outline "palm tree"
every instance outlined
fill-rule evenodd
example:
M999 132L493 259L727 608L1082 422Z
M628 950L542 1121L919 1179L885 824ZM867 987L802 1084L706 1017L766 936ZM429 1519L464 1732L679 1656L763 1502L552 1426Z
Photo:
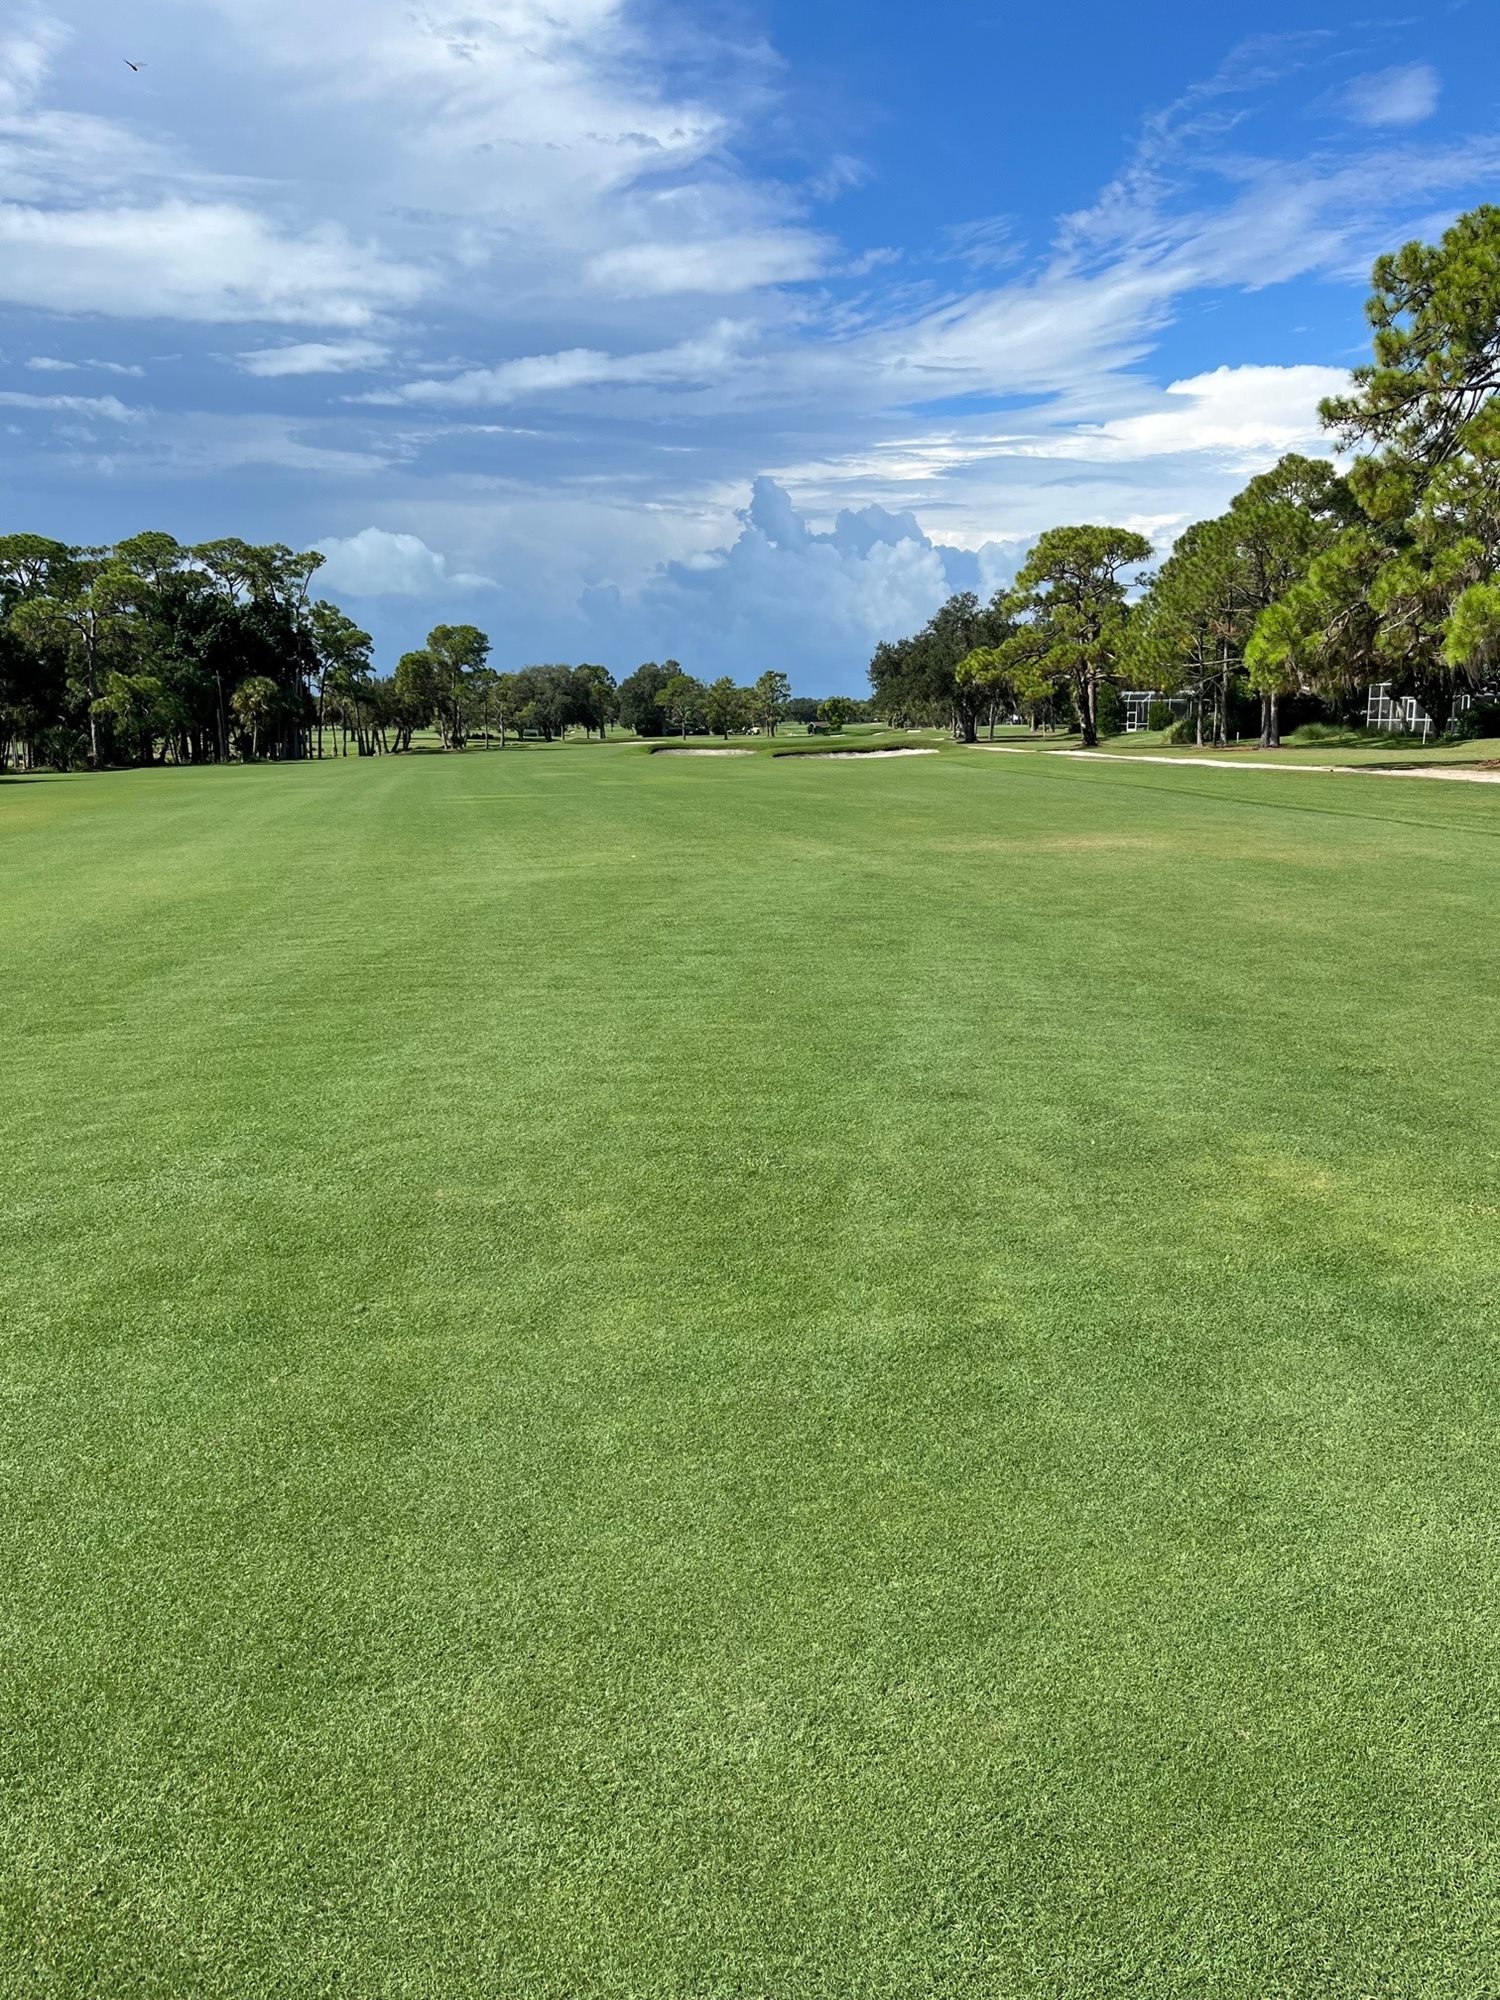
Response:
M242 730L248 730L251 741L251 761L257 759L261 731L276 718L282 695L274 681L264 676L250 676L239 685L231 699L231 708Z

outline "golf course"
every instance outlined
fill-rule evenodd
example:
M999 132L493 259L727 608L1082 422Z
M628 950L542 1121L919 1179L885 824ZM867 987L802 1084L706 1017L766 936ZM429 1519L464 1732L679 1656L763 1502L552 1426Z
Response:
M1497 1376L1500 792L1493 787L962 751L898 760L751 755L716 763L580 744L0 780L5 1571L0 1718L0 1992L210 2000L529 2000L961 2000L1467 2000L1489 1989L1500 1946Z

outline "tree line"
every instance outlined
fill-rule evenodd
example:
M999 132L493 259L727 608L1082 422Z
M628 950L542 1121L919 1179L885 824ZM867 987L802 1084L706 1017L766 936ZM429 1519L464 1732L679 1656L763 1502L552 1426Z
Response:
M437 628L424 650L405 655L396 666L392 688L400 717L424 716L437 729L445 748L461 748L475 739L503 748L509 737L533 735L551 742L576 726L603 739L615 723L644 738L701 733L726 737L758 728L771 736L788 721L838 728L867 714L869 705L838 696L821 701L792 696L786 674L767 670L750 686L739 686L727 675L706 684L686 673L678 661L646 662L620 683L600 664L531 666L512 673L498 673L487 664L488 640L473 627ZM396 731L396 748L409 747L412 730L408 719Z
M754 729L772 736L787 722L809 725L818 722L834 730L869 716L869 704L838 695L821 700L792 696L788 675L775 669L763 672L751 686L739 686L727 675L706 684L685 673L676 660L645 663L620 684L617 694L617 720L643 737L705 733L726 737Z
M0 537L0 768L183 764L396 753L410 749L417 731L435 730L446 750L536 736L549 742L576 728L603 738L614 723L646 736L760 729L772 735L788 720L840 727L866 713L866 706L838 696L822 702L793 697L786 674L769 670L746 688L725 677L704 685L674 661L644 663L620 685L602 664L543 664L503 673L491 665L489 637L473 624L440 624L385 677L374 671L372 638L335 605L312 595L322 555L228 539L186 547L167 534L150 531L105 548L78 548L25 532Z
M1154 572L1150 542L1126 527L1067 526L1042 533L1012 585L984 605L974 593L953 597L916 636L879 646L869 667L875 713L894 723L942 723L970 742L986 716L1022 714L1036 726L1076 726L1087 745L1112 731L1122 685L1161 692L1185 712L1177 729L1198 743L1224 743L1253 715L1263 746L1278 745L1289 702L1361 720L1368 685L1388 681L1395 696L1412 695L1440 730L1469 702L1472 721L1500 728L1500 710L1474 700L1493 685L1500 654L1500 208L1484 206L1460 218L1435 246L1415 241L1376 262L1366 314L1374 333L1374 360L1355 370L1349 394L1324 401L1320 414L1348 466L1292 454L1250 482L1222 515L1190 526Z
M985 604L973 593L952 597L917 635L879 646L870 665L871 704L794 700L785 674L767 670L750 685L694 679L676 660L645 663L620 684L599 664L494 669L487 636L472 624L440 625L385 678L375 673L371 636L312 590L323 556L228 538L188 547L153 531L105 548L78 548L25 532L0 537L0 764L23 768L371 754L410 749L415 733L435 727L445 748L622 725L643 736L776 729L791 718L840 725L866 712L897 725L944 723L971 742L983 721L1020 713L1037 725L1077 727L1088 744L1115 727L1122 685L1172 696L1192 741L1225 743L1255 717L1262 744L1275 745L1291 703L1353 717L1372 681L1415 698L1440 729L1492 682L1500 652L1500 207L1463 215L1434 246L1415 241L1376 262L1368 311L1375 356L1321 412L1347 466L1293 454L1250 482L1221 516L1192 525L1154 571L1150 542L1129 527L1053 527L1038 538L1013 584Z

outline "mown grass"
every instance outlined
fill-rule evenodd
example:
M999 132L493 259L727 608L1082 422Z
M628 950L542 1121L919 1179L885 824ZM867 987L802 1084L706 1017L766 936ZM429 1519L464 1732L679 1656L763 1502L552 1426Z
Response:
M1496 1838L1497 1398L1500 808L1488 788L1273 778L964 753L838 769L810 760L675 761L625 746L0 785L5 1155L0 1990L19 1996L575 1996L1259 2000L1474 2000L1500 1963Z

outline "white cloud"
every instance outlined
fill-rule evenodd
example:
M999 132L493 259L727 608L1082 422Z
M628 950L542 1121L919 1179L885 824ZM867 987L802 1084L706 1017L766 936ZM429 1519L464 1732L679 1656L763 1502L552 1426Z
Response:
M518 288L560 294L616 283L636 295L658 295L673 275L666 265L624 263L617 279L588 276L591 260L628 244L676 246L680 280L691 291L744 288L717 251L726 238L744 237L743 263L752 269L806 272L813 261L809 242L796 225L794 198L737 170L727 151L736 119L736 96L749 103L772 59L750 47L735 48L732 70L706 30L697 30L695 54L716 71L716 102L668 87L660 39L636 21L630 0L459 0L362 0L357 35L337 10L307 8L300 0L190 0L220 17L232 32L218 39L298 123L303 149L315 148L320 133L338 134L340 179L359 189L370 216L416 219L437 239L469 298L482 288L513 302ZM779 251L773 239L783 221L791 223L789 246Z
M733 296L814 276L833 247L801 220L804 195L740 171L727 151L739 96L749 106L773 62L765 50L735 47L732 67L701 29L694 64L717 69L715 104L664 86L659 44L637 27L627 0L437 0L419 10L400 0L363 0L356 37L341 16L291 0L143 0L139 30L178 51L123 102L152 111L150 135L125 118L52 107L47 91L73 86L83 63L58 63L69 40L85 51L115 28L106 0L71 0L75 31L48 20L0 39L0 184L13 208L0 225L0 300L55 311L358 328L430 291L445 290L469 303L604 293L618 299ZM235 139L234 174L208 172L172 142L162 114L188 46Z
M112 396L88 397L59 394L45 395L14 391L0 391L0 406L37 411L46 411L103 418L122 423L134 421L139 413Z
M1343 100L1346 113L1357 124L1374 127L1405 126L1423 122L1436 111L1441 91L1441 80L1433 66L1419 62L1358 76L1346 89Z
M768 666L796 665L802 685L864 692L864 668L878 640L913 631L956 589L973 589L988 595L1014 572L1016 554L991 547L976 553L934 544L911 513L895 514L877 505L843 510L829 529L817 530L776 480L756 479L748 505L736 514L737 532L726 544L662 564L632 589L606 583L583 593L589 644L623 659L631 650L676 656L707 677L727 672L747 679Z
M696 293L726 296L814 277L828 256L825 241L807 231L786 229L690 242L663 242L629 245L601 252L588 262L588 275L598 287L621 296L653 296Z
M1173 454L1206 452L1225 455L1237 467L1250 470L1289 450L1319 450L1327 444L1316 413L1321 399L1347 390L1349 378L1345 370L1314 365L1225 367L1167 385L1162 406L1019 445L1015 448L1034 455L1109 461L1133 461Z
M123 121L86 112L48 107L42 101L57 62L72 37L64 23L38 13L22 28L0 33L0 184L9 200L49 205L115 195L140 176L182 174L184 165L167 143L141 133Z
M298 234L282 233L255 211L238 205L167 200L152 207L55 209L0 203L0 300L54 312L166 318L202 322L269 321L356 327L367 324L379 309L414 300L423 286L419 272L351 242L334 224L318 224Z
M445 590L494 588L492 579L471 573L450 571L447 559L413 534L392 532L371 526L347 538L332 537L317 544L328 559L319 574L320 587L358 597L428 597Z
M1258 134L1295 132L1297 102L1327 113L1328 38L1256 41L1146 124L1125 168L1083 215L980 220L912 242L889 237L901 204L851 252L824 232L816 205L873 176L820 143L767 49L732 42L723 11L674 8L670 37L652 0L367 0L357 16L296 0L137 0L131 34L151 64L143 83L117 67L118 0L66 0L72 34L45 19L0 41L0 300L27 311L168 321L150 340L153 411L112 458L122 511L153 519L151 481L182 483L174 505L220 513L227 488L244 532L304 541L333 524L362 528L328 544L352 593L418 599L492 576L506 589L506 631L535 658L553 641L615 661L631 649L739 661L776 648L822 681L857 686L873 638L918 622L956 582L992 590L1036 530L1061 519L1142 522L1161 535L1225 504L1246 471L1318 439L1313 407L1339 373L1311 366L1218 368L1208 308L1245 288L1362 273L1375 250L1441 221L1500 172L1500 140L1348 130L1340 150L1289 159L1254 155ZM65 449L66 417L110 416L112 398L26 404L25 447L88 480L104 453ZM106 343L15 318L11 344L38 361L33 388L97 387L61 357ZM1409 123L1437 81L1419 65L1362 83L1344 109ZM1279 333L1264 314L1265 346L1232 352L1273 362L1344 359L1341 338L1320 350ZM1004 196L963 188L951 212L971 216ZM782 497L764 488L735 520L751 472L775 474ZM1153 350L1175 321L1173 382ZM266 415L282 387L303 417ZM1350 293L1348 347L1360 341L1357 293ZM802 161L792 186L770 162ZM1252 120L1274 90L1278 116Z
M465 406L498 406L529 398L543 398L606 385L666 385L699 382L720 377L735 360L745 328L735 322L721 321L704 335L649 352L619 355L583 348L517 358L490 368L469 370L449 379L423 379L406 384L388 397L379 395L366 400L381 401L393 399L422 404Z
M98 372L124 377L142 377L146 371L140 366L93 358L76 360L45 356L33 356L24 364L29 371L45 373Z
M236 358L245 373L265 379L356 371L377 367L386 361L390 350L380 342L356 339L336 342L308 342L243 352Z
M392 450L366 449L325 425L299 423L283 416L224 412L169 412L156 409L149 424L132 435L130 469L140 478L157 475L175 481L203 480L206 500L217 516L224 505L225 476L251 467L364 485L374 473L387 474L398 457ZM278 487L276 539L288 538L280 518L300 481L280 480Z
M875 246L859 254L843 267L843 275L853 278L863 277L883 268L899 264L902 260L903 252L891 246Z
M1000 215L949 226L942 233L940 254L946 259L962 264L975 271L1007 269L1014 266L1021 259L1022 247L1018 240L1014 217Z
M42 101L71 32L57 21L38 16L26 29L0 39L0 302L49 312L225 323L239 321L361 327L383 310L413 302L426 283L424 273L324 218L287 226L246 200L246 183L195 169L168 142L142 135L127 121L48 106Z
M37 14L21 29L15 29L0 38L0 119L6 127L12 126L34 103L58 54L69 39L62 23Z
M220 15L240 39L241 49L285 79L300 81L309 98L325 108L380 105L379 137L406 152L441 161L466 159L472 199L485 204L510 198L517 191L487 185L472 163L509 145L570 152L557 174L615 187L635 178L643 163L660 169L700 157L724 136L725 120L713 107L663 92L650 40L632 26L624 0L486 0L434 0L420 11L399 0L362 0L357 36L337 11L307 8L303 0L199 0L200 10Z

